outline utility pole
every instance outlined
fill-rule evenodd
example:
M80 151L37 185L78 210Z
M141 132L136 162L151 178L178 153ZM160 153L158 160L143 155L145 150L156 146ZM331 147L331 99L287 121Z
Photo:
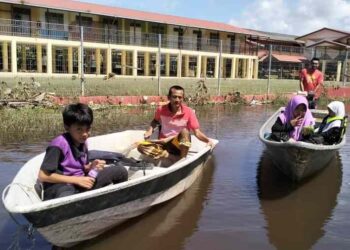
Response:
M80 40L81 64L81 96L84 96L85 94L85 87L84 70L84 50L83 45L84 35L84 31L83 26L80 26L80 33L81 35Z
M268 73L267 89L267 99L269 98L270 88L270 84L271 72L272 56L272 46L270 43L269 48L269 58Z
M220 40L219 56L218 67L218 89L217 93L219 97L221 94L221 70L222 64L221 66L222 54L222 40Z
M161 34L158 34L158 66L157 64L158 70L158 96L162 95L161 94L161 84L160 80L161 74Z

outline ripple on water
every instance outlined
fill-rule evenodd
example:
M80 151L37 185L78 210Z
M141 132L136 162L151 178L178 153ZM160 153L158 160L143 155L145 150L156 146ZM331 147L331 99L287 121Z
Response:
M165 204L152 209L146 214L91 241L85 243L75 249L114 249L116 245L122 249L166 249L170 250L185 249L288 249L350 249L348 233L350 229L350 168L350 147L348 142L339 152L339 158L318 175L299 185L292 184L271 164L271 160L265 157L264 147L258 139L258 131L263 122L277 109L272 107L245 107L216 106L212 107L196 108L196 112L201 123L201 129L209 136L220 140L204 178L184 194ZM16 144L0 146L0 187L9 183L22 163L45 149L47 141L24 144ZM127 114L119 114L118 120L105 125L97 124L100 130L94 131L96 134L123 130L125 128L115 125L123 120L123 127L143 129L149 121L130 119ZM3 230L0 234L7 237L0 237L0 248L7 248L11 240L10 236L14 230L4 210L0 210L1 221L0 225ZM38 239L38 245L45 245L44 239Z

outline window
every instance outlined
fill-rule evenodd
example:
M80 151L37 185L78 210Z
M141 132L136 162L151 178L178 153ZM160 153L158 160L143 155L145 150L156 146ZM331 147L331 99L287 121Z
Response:
M64 30L64 15L59 13L55 13L47 12L45 14L45 18L47 25L47 29L50 30L51 33L54 31L52 30ZM56 35L58 35L59 34L54 34ZM50 34L50 35L54 35L52 34Z
M142 35L141 24L137 23L131 23L130 26L130 44L139 45L141 45L142 37Z
M45 14L45 18L47 23L60 24L64 24L64 15L59 13L55 13L47 12Z
M209 44L212 46L218 46L219 44L219 33L210 33L210 37Z
M152 33L157 34L165 34L165 27L163 26L152 26L151 31L152 29Z
M80 24L81 26L88 27L92 27L93 21L92 17L78 16L76 16L76 20L77 24Z
M184 30L181 28L174 28L174 32L178 32L178 48L181 49L183 48L183 36Z

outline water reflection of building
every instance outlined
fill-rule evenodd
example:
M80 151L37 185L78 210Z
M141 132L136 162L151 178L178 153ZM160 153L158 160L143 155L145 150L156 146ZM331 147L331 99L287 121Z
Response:
M268 155L264 152L259 162L257 178L259 196L262 213L264 214L267 225L267 233L270 243L276 247L276 249L291 250L297 249L299 250L310 249L324 234L324 227L326 222L332 215L332 211L337 203L337 195L340 190L342 178L341 162L338 155L322 172L298 185L291 182L274 166Z
M164 249L181 249L186 239L191 236L197 227L197 223L201 216L203 205L206 199L212 183L212 178L214 170L213 162L213 158L210 157L205 165L202 173L195 182L186 192L163 204L154 207L143 215L130 220L115 229L110 231L95 239L86 242L77 246L76 249L80 249L86 245L98 249L120 249L137 250L141 249L145 250Z

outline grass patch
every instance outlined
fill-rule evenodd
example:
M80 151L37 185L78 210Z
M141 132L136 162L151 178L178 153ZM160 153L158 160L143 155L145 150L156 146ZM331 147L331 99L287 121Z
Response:
M101 78L87 78L85 85L85 95L88 96L125 96L158 95L158 83L157 78L147 78L141 79L137 78L120 78L116 77L105 81ZM80 80L71 78L38 77L34 80L40 83L39 90L43 92L52 92L59 96L67 96L72 97L80 95ZM221 79L221 94L224 95L237 91L243 94L265 94L267 89L267 80L224 79ZM184 87L187 95L194 96L197 85L198 79L171 79L161 78L161 94L166 95L170 86L176 84ZM280 80L272 79L270 86L270 93L279 93L292 92L298 90L298 80ZM217 79L208 79L204 82L208 88L209 95L217 95L218 83ZM31 82L32 80L28 77L15 77L13 78L6 78L2 79L10 87L14 87L20 81Z
M0 112L1 121L0 126L0 130L4 132L0 134L0 144L4 145L7 143L26 142L31 143L34 141L50 140L64 131L61 112L63 108L54 108L50 109L46 108L34 107L36 108L7 109L1 109ZM149 107L147 109L141 108L135 108L110 106L105 108L94 110L94 122L92 131L92 135L96 135L114 132L124 130L125 128L136 129L146 129L154 114L154 109Z

